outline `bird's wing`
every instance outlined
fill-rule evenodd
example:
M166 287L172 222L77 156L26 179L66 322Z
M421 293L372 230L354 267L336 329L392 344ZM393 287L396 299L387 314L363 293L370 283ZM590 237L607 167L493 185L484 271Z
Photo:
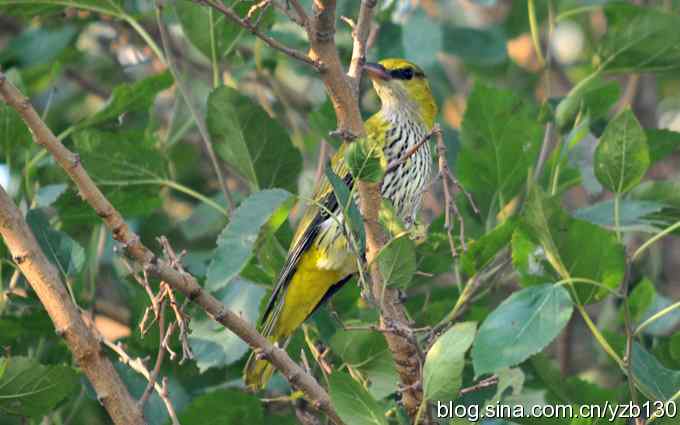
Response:
M261 320L261 323L265 323L276 305L282 305L286 287L291 280L303 255L315 240L319 233L321 224L330 218L330 214L336 213L338 204L330 183L327 178L323 175L314 193L313 198L314 202L308 205L295 233L285 262ZM379 114L375 114L366 121L366 127L367 137L370 143L377 143L380 148L384 147L385 135L388 123L381 118ZM351 191L353 184L352 177L343 158L347 144L342 144L331 159L331 167L335 174L339 176ZM273 320L269 322L273 324Z
M272 310L278 303L282 303L287 285L291 280L303 255L307 251L318 235L322 223L329 218L330 214L337 212L337 202L330 183L324 175L319 182L312 198L314 202L310 203L307 207L305 213L299 223L285 261L260 323L265 323ZM351 176L343 160L345 148L343 143L331 160L331 168L351 189L352 183Z

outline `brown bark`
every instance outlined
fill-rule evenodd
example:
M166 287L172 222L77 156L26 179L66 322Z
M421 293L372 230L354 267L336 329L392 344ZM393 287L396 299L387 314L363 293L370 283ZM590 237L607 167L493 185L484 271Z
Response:
M5 191L0 186L0 232L15 262L41 301L55 326L56 331L65 341L71 351L76 362L92 384L99 400L107 411L115 424L122 425L141 425L145 423L141 410L128 392L109 359L101 353L99 342L83 320L77 307L73 304L56 268L45 256L19 210Z
M191 300L202 307L212 318L232 331L252 347L261 351L277 369L281 371L291 384L305 392L315 406L326 413L331 420L338 425L342 423L332 407L327 393L312 376L308 374L288 356L285 351L275 347L255 330L250 324L228 309L214 297L202 289L193 276L175 270L172 265L156 257L147 247L142 244L139 237L126 224L122 216L103 195L81 164L78 156L63 146L41 119L31 105L29 99L24 96L0 72L0 96L19 113L32 132L34 141L48 150L77 186L82 198L96 211L112 234L115 240L123 244L128 255L135 259L142 266L184 294Z

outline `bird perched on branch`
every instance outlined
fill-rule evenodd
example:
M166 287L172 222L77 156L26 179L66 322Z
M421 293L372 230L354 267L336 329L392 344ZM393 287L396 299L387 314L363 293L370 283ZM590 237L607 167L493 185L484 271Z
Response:
M367 63L364 67L381 101L381 109L365 122L368 144L382 149L389 165L381 186L381 195L392 202L397 213L407 226L413 223L421 202L422 194L430 179L432 168L432 160L428 143L423 143L433 129L437 107L424 73L417 65L402 59L387 59L377 63ZM309 206L299 224L277 283L263 315L261 333L271 341L282 347L291 335L318 307L334 293L357 271L356 258L349 246L340 222L330 214L337 215L340 209L329 181L324 178L316 189L314 197L316 203ZM264 387L273 373L273 366L266 360L253 353L247 363L245 370L245 383L252 391ZM344 161L344 144L331 160L332 170L352 188L352 177Z

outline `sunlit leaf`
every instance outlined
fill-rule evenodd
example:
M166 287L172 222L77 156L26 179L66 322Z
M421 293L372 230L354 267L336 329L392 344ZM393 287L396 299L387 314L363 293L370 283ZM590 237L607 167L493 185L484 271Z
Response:
M456 399L462 383L462 374L465 363L465 354L472 344L476 333L476 322L462 322L454 325L436 340L428 352L423 369L423 390L425 399L447 401Z
M595 154L595 174L601 184L611 191L618 193L625 193L638 184L648 169L650 162L645 133L631 110L627 109L615 117L608 125L598 144Z
M382 276L386 285L403 288L407 287L410 283L416 271L416 266L415 245L408 235L403 235L388 242L381 250L378 255L377 259Z

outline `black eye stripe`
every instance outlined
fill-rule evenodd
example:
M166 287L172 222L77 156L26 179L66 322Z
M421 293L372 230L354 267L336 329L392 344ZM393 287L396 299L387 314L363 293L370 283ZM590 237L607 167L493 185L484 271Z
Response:
M409 80L413 78L414 76L419 77L424 77L424 73L418 70L414 70L414 69L409 67L407 68L402 68L391 70L390 73L391 77L395 79Z

